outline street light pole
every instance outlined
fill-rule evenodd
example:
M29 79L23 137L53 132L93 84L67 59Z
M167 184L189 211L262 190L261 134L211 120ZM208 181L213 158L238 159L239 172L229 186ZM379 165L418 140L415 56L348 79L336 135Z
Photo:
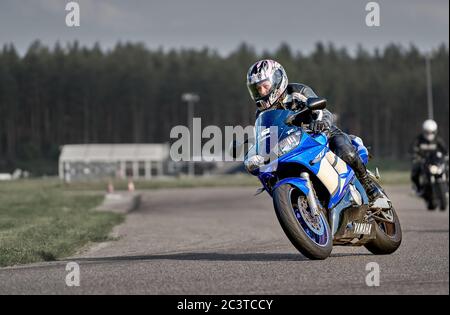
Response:
M184 93L182 96L182 101L186 102L188 106L187 115L189 131L190 131L190 141L191 161L189 161L188 168L189 168L188 172L190 176L194 176L195 174L195 164L193 160L193 150L192 146L194 142L193 141L193 127L194 109L194 104L200 100L200 98L197 94L193 93Z
M425 58L426 70L427 91L427 95L428 113L428 119L434 119L433 97L432 90L432 85L431 64L431 59L430 55L427 54Z

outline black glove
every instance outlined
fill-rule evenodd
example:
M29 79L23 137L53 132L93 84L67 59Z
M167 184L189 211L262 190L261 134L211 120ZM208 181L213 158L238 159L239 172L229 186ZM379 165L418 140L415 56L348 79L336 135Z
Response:
M319 120L316 120L312 121L309 127L314 133L321 133L329 130L330 128L330 124L325 121Z

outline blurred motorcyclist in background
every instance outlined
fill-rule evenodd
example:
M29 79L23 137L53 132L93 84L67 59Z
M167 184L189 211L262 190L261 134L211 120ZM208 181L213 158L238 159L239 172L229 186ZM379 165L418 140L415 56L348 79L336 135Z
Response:
M440 151L443 155L447 155L448 151L444 141L438 135L438 126L436 122L432 119L428 119L423 123L422 128L422 133L418 135L413 143L411 148L412 158L412 162L411 179L413 183L413 188L418 195L420 195L422 191L422 188L420 184L420 177L423 164L430 155Z
M257 62L250 67L247 74L247 86L251 97L257 104L256 118L261 112L272 109L282 109L294 111L304 109L307 99L318 97L311 88L303 84L297 83L288 83L288 78L284 69L278 62L266 59ZM351 166L360 182L363 186L372 204L379 198L383 197L382 193L369 175L364 164L352 143L350 137L342 131L335 125L334 116L329 110L317 110L301 116L302 121L297 121L293 124L300 125L301 123L308 124L310 129L316 133L324 133L328 136L330 150Z

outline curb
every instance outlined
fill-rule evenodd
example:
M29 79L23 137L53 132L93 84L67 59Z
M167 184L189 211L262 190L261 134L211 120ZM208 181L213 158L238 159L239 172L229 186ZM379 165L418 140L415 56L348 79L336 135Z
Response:
M126 214L139 208L141 201L141 194L135 193L124 192L122 193L110 193L106 194L102 204L95 208L96 211L107 211L117 213Z

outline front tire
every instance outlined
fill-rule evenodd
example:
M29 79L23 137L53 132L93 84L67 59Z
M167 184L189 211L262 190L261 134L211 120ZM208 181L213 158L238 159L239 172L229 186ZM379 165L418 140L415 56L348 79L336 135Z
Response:
M318 260L325 259L330 256L333 247L331 234L329 225L325 215L322 211L318 217L314 217L311 213L304 194L297 188L289 184L285 184L276 188L273 194L273 201L276 214L282 228L285 233L293 245L305 256L310 259Z
M438 191L437 186L439 184L435 183L433 184L429 184L427 188L427 191L425 199L426 200L427 208L430 211L434 211L438 207L437 200L437 195Z
M436 184L438 185L437 190L437 194L439 201L440 209L441 211L445 211L446 210L448 205L447 194L447 184L444 182Z

